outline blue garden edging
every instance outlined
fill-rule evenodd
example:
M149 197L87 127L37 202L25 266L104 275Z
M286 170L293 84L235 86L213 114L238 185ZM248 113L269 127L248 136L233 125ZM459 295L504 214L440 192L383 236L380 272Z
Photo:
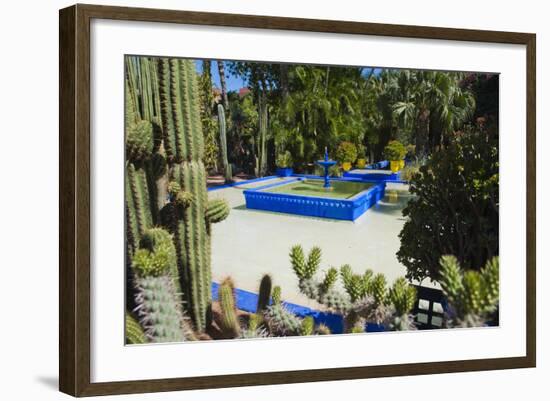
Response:
M332 334L342 334L344 326L343 323L343 319L341 315L333 314L316 310L295 304L286 302L283 301L284 306L292 313L301 318L308 316L312 316L316 325L323 324L330 328ZM253 313L257 312L258 294L240 289L235 289L235 293L237 308L246 312ZM218 300L218 292L219 284L212 281L212 300Z

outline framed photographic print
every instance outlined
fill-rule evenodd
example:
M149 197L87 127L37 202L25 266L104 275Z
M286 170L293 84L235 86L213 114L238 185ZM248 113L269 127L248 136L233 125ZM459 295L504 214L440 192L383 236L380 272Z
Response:
M60 391L76 396L84 396L532 367L536 362L535 263L535 34L85 5L76 5L60 11Z

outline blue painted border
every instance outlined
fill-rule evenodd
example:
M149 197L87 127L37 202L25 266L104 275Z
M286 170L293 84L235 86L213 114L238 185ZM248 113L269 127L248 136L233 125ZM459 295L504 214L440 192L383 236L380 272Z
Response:
M279 186L286 185L294 180L288 180L267 185L256 188L243 190L247 209L252 209L291 214L340 220L349 220L354 221L384 197L386 183L383 181L370 181L353 178L336 178L335 181L342 181L366 183L374 184L369 188L348 199L339 199L265 192L261 190ZM305 178L321 180L320 176L306 176L298 176L296 180Z
M284 305L290 312L301 318L312 316L316 325L323 324L330 328L332 334L342 334L344 329L343 319L341 315L333 314L316 310L295 304L282 301ZM235 293L237 308L246 312L253 313L257 312L258 294L240 289L235 289ZM218 294L219 284L212 281L212 298L214 301L218 301ZM374 327L367 326L368 331L376 331Z

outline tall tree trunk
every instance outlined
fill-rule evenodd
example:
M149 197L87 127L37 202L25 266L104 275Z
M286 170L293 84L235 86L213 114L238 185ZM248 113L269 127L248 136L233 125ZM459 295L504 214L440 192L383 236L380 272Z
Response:
M284 105L288 99L289 93L288 70L288 65L283 63L281 64L280 65L280 78L281 92L283 103Z
M257 143L258 147L258 160L257 167L259 176L264 176L266 172L267 166L267 125L268 121L267 108L267 100L263 92L261 92L259 98L259 139Z
M218 60L217 63L219 73L221 90L221 94L223 103L225 110L229 110L226 82L225 77L223 61Z
M429 110L423 108L420 112L417 118L416 127L416 139L415 143L416 147L416 152L421 158L427 154L427 150L429 131Z

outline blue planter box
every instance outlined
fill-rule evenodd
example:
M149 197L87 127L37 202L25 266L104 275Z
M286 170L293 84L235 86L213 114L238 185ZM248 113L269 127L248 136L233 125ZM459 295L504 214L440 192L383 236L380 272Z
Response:
M400 172L389 174L369 172L365 173L359 173L351 171L344 173L344 177L355 178L370 181L377 181L396 182L401 182Z
M287 177L292 176L293 173L293 169L291 168L277 168L276 171L277 176L282 177Z
M315 217L354 221L384 197L385 189L385 182L376 182L373 186L349 199L338 199L296 195L265 192L263 190L276 186L289 184L287 182L275 184L243 191L245 198L247 208L252 209L283 213L294 214ZM347 181L344 177L341 181Z
M366 166L366 169L375 169L380 170L389 168L389 161L385 160L374 163L370 164L371 165Z

